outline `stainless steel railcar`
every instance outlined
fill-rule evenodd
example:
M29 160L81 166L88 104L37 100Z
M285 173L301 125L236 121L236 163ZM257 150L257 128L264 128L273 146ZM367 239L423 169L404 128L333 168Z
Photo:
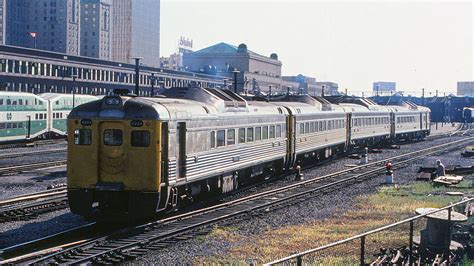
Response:
M355 144L371 144L378 141L429 134L429 130L423 123L414 123L401 127L397 123L403 117L420 117L421 121L430 113L414 106L410 108L364 106L345 104L338 105L308 96L289 96L281 102L267 102L247 101L232 92L225 90L194 88L174 88L166 91L162 97L149 98L126 96L107 96L102 99L76 107L68 116L68 190L69 202L72 212L88 217L94 212L116 212L142 216L178 206L182 202L190 201L197 195L215 192L224 193L237 189L241 183L250 182L257 178L291 169L297 161L311 163L350 149Z

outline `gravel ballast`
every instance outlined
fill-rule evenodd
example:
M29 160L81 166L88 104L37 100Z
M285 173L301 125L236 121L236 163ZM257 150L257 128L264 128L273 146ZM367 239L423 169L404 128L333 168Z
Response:
M281 209L268 212L267 215L261 215L244 220L231 225L233 232L241 236L248 236L249 241L266 231L293 225L303 224L331 217L336 217L353 207L357 196L375 193L384 181L385 176L381 175L376 178L346 187L332 193L318 196L309 200ZM172 264L178 262L183 264L195 262L195 258L202 258L211 257L218 260L229 261L228 252L232 247L242 244L238 242L228 242L216 237L209 235L176 243L166 248L156 251L151 251L137 263ZM434 166L437 159L441 159L445 165L472 165L472 159L460 157L460 149L437 156L429 156L416 160L406 167L395 171L395 182L401 185L414 182L419 166ZM402 152L415 151L422 148L437 145L454 139L454 138L420 142L409 145L402 145L400 150L385 150L380 154L370 154L370 159L375 161L396 155ZM335 171L345 169L344 165L357 163L358 161L345 158L304 172L306 178L325 175ZM275 188L292 181L282 180L266 186L263 190Z
M234 225L242 235L255 235L267 230L287 225L304 223L338 214L352 207L355 196L374 192L384 177L348 187L342 190L307 201L298 205L294 205L284 209L271 212L266 216L240 222ZM68 209L41 215L35 220L10 222L0 225L0 248L17 244L28 240L32 240L82 225L86 223L82 218L70 213ZM174 264L178 261L182 263L191 262L193 257L224 256L233 243L224 243L210 237L201 237L190 240L179 242L165 249L148 253L140 262L150 262L164 264ZM65 167L60 167L12 176L0 176L0 198L3 199L44 190L51 184L66 183L66 176ZM385 150L380 154L370 154L370 160L378 160L406 152L418 150L422 148L436 145L457 139L454 137L421 142L402 146L400 150ZM320 176L344 169L346 164L355 164L358 160L344 158L304 171L305 178ZM445 165L456 164L471 165L471 159L459 158L460 150L443 156ZM267 190L285 185L294 182L292 177L277 181L253 190L232 197L241 197L257 191ZM396 181L400 183L406 183L413 179L418 166L411 166L404 171L408 174L397 174ZM436 157L430 157L419 161L426 164L434 165ZM227 200L233 199L230 196Z

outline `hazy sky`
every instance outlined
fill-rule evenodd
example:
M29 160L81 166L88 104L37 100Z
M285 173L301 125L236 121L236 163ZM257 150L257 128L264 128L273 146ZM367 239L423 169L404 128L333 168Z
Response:
M474 4L470 1L459 2L451 1L374 1L370 2L354 1L321 1L219 0L162 0L161 13L161 56L167 56L177 50L177 42L181 35L194 40L194 51L221 42L237 45L245 42L250 50L268 56L273 52L277 53L283 64L282 69L283 75L294 75L301 74L315 77L319 80L325 80L338 82L340 90L348 89L351 94L370 90L374 81L397 81L397 89L409 92L420 92L422 87L428 91L455 92L457 81L474 80L474 16Z

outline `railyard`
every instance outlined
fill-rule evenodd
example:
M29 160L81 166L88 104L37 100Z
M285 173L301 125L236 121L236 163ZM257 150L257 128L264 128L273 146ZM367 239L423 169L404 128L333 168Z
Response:
M242 1L80 0L0 0L0 265L359 265L363 266L402 265L474 265L474 91L472 51L472 3L464 1L424 1L417 3L374 1Z
M384 165L387 160L393 160L397 184L401 186L415 182L416 168L420 165L429 164L441 157L446 165L469 165L471 158L459 158L462 148L474 142L469 135L469 127L453 127L445 124L435 134L420 142L402 144L399 149L381 148L382 153L370 153L369 164L352 167L347 166L357 164L359 160L346 157L335 158L303 170L304 181L296 180L293 175L274 180L270 179L254 187L240 190L233 195L215 199L184 209L179 213L156 217L157 221L150 221L141 226L119 225L115 228L104 228L96 224L91 224L70 213L64 204L62 184L66 181L63 166L44 170L31 170L18 174L2 176L0 187L11 194L0 203L2 209L29 205L33 203L44 206L39 210L22 212L18 211L16 215L2 220L2 238L3 258L15 263L50 263L54 261L61 263L95 262L112 263L129 261L169 264L177 259L184 263L235 262L262 263L291 254L291 249L275 247L275 241L282 241L295 252L316 245L327 244L327 240L298 239L298 235L306 234L301 228L314 225L345 214L358 205L358 197L376 193L383 179ZM60 144L55 144L49 149L25 148L5 156L5 160L15 160L17 154L27 155L48 154L48 150L55 154L54 160L64 159L65 154ZM49 186L55 199L39 194L24 195L27 187L40 192ZM286 240L278 238L278 232L295 228L294 233L286 236ZM57 202L60 197L63 204L44 204L43 200ZM404 213L391 219L400 219L408 214ZM465 196L472 196L472 190L468 190ZM41 162L54 159L47 157ZM18 182L18 178L27 182ZM251 243L259 244L253 247Z

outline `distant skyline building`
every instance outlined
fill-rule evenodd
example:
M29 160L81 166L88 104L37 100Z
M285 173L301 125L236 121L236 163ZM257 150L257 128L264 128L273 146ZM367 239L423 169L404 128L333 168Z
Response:
M474 97L474 81L459 81L461 82L457 82L457 95L459 96L463 96Z
M0 45L4 45L5 43L5 23L6 15L5 6L6 0L0 0Z
M167 57L160 57L160 67L165 68L176 70L182 70L184 69L183 64L183 55L187 53L192 53L193 51L193 40L183 37L181 37L178 42L177 48L178 52L174 53Z
M376 93L383 94L395 93L396 91L396 82L388 82L382 81L378 81L373 83L373 91L376 95Z
M183 68L183 54L179 53L174 53L167 57L160 57L160 67L163 68L171 69L176 70L182 70Z
M239 71L236 73L237 81L237 91L250 93L259 91L267 93L272 87L272 93L286 91L287 86L295 89L300 86L297 82L282 79L281 74L282 62L278 60L278 56L275 52L268 56L261 55L248 49L246 44L240 44L239 47L222 42L191 53L185 53L183 56L183 64L185 69L194 72L198 72L213 75L228 77L228 85L234 84L234 70Z
M324 87L324 94L325 96L332 95L337 95L339 94L338 89L338 84L334 82L326 81L322 81L320 82L316 82L316 86L317 90L322 92L322 91Z
M160 57L159 53L160 45L160 0L113 0L112 5L112 22L113 26L112 33L112 59L115 61L132 63L134 57L142 57L141 64L149 66L160 66Z
M81 17L80 28L81 28L80 35L80 47L81 55L84 56L93 57L106 60L112 60L112 45L111 36L112 29L111 20L112 0L81 0Z
M6 4L6 45L12 45L58 52L74 55L79 55L80 21L80 0L64 0L60 1L54 0L9 0L5 2Z
M294 92L302 94L308 94L312 96L321 96L321 90L317 88L317 85L316 78L312 77L310 77L299 74L300 75L294 76L283 76L283 80L292 82L296 82L298 83L298 87L294 88L289 88Z

